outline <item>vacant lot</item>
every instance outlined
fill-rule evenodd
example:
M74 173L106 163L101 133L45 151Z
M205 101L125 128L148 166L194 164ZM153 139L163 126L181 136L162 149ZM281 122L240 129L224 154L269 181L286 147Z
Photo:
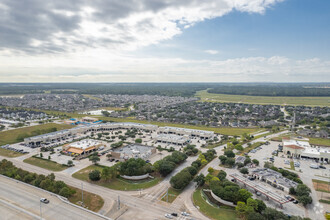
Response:
M311 181L313 181L313 185L316 191L318 191L330 193L330 183L328 182L314 179Z
M22 156L23 154L13 151L5 149L0 148L0 155L3 156L8 157L12 157L10 158L15 157Z
M205 215L211 219L218 220L237 220L238 218L234 209L226 208L220 208L216 206L211 205L204 197L200 189L198 189L194 192L193 197L193 201L196 207L197 206L198 206L200 211L201 212Z
M330 139L320 138L309 138L309 143L313 145L319 145L326 146L330 146Z
M127 180L120 178L115 178L108 181L101 180L99 181L90 181L88 176L90 172L94 170L98 170L101 172L104 167L105 166L97 165L91 165L71 175L75 178L82 180L105 187L116 190L129 191L143 189L149 188L159 183L163 178L157 177L153 178L155 179L150 179L138 181L133 181Z
M265 104L288 105L297 105L318 106L330 106L330 97L286 97L274 96L276 97L268 96L254 96L238 95L216 94L212 93L208 93L207 90L203 90L197 92L195 96L201 98L202 101L213 102L232 102L237 103L260 104Z
M97 212L103 207L104 203L104 201L102 197L98 195L85 191L83 191L84 204L84 208L85 207L92 211ZM70 186L70 188L74 189L76 192L73 196L69 197L69 201L72 203L79 205L82 199L82 191L81 189Z
M67 166L60 164L56 163L56 162L44 159L32 157L25 159L23 162L36 166L49 170L54 171L61 171L68 168Z
M75 126L63 124L49 123L45 124L27 127L10 130L6 131L0 132L0 145L11 144L23 141L24 139L25 138L51 132L51 131L67 129Z

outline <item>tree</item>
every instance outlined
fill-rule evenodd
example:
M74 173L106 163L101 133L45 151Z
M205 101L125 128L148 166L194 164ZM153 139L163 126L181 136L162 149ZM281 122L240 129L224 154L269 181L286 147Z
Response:
M231 150L227 150L224 152L224 156L225 155L229 158L234 158L235 157L235 153Z
M259 213L255 212L252 212L248 214L246 219L249 220L266 220L264 216Z
M267 206L266 205L262 200L257 199L255 200L257 203L257 207L256 211L260 213L265 210Z
M93 155L89 157L89 161L92 161L93 164L97 164L97 162L101 160L100 159L97 155Z
M272 167L272 163L270 162L265 162L264 164L264 168L271 168Z
M252 161L257 167L259 165L259 161L257 159L253 159Z
M312 198L308 195L304 195L302 196L298 196L298 201L300 202L305 206L312 203Z
M48 160L52 159L51 158L50 154L48 157Z
M251 198L252 196L252 194L248 191L245 189L240 189L238 192L238 201L241 201L246 202L248 198Z
M219 157L220 161L223 166L226 162L227 160L227 157L223 155L222 155L220 156Z
M142 144L140 143L142 143L142 139L138 138L140 139L136 139L135 142L136 143Z
M59 195L60 195L64 197L68 198L76 192L71 190L67 187L64 187L60 190Z
M214 171L215 170L211 167L210 168L209 166L208 171L211 175Z
M228 158L226 161L226 165L230 166L228 167L233 167L235 164L235 159L233 158Z
M247 204L246 202L247 206L251 207L255 210L257 210L258 206L258 202L255 200L251 198L248 198L247 200Z
M203 186L205 182L205 176L202 174L199 175L194 178L194 182L196 182L199 187Z
M111 176L110 167L106 167L102 169L101 177L105 180L108 181Z
M247 168L241 168L240 171L242 174L248 174L249 172Z
M43 156L43 154L41 152L40 155L41 159Z
M220 180L222 181L225 180L225 179L227 175L227 173L225 171L221 170L220 170L217 176L219 179Z
M72 160L68 160L67 163L68 166L73 166L73 161Z
M244 167L244 164L240 162L236 164L238 168L240 168Z
M246 158L244 161L244 165L246 165L250 163L251 163L251 159L250 158Z
M246 214L246 206L245 202L238 201L237 203L237 207L236 205L235 209L239 217L244 217Z
M188 185L192 179L192 175L186 170L183 170L171 178L170 183L173 188L178 189L182 189Z
M197 169L193 166L188 167L186 168L191 175L194 176L197 174Z
M213 177L211 174L207 174L205 178L205 182L209 183Z
M89 179L93 181L97 181L100 180L101 176L100 175L100 171L98 170L94 170L90 172L89 175Z

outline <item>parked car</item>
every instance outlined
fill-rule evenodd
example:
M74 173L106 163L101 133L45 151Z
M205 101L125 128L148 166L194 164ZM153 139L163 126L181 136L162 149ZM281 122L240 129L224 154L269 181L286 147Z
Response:
M49 202L49 200L45 198L41 198L40 201L41 202L45 204L48 204Z
M257 196L260 196L261 194L258 190L256 193Z
M171 215L177 217L179 215L176 213L171 213Z
M293 201L294 204L298 204L299 202L296 200Z
M319 169L319 166L316 164L312 164L311 163L310 168L316 169Z
M326 167L322 165L319 165L319 168L324 169L326 169Z

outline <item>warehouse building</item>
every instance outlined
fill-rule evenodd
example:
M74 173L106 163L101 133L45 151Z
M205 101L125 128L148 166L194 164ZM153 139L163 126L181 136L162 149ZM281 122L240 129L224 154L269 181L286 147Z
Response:
M183 136L187 135L192 138L196 138L195 137L206 140L210 139L214 137L214 132L212 131L198 130L194 129L190 129L174 127L170 127L166 126L167 127L159 127L158 132L158 133L163 134L173 134Z

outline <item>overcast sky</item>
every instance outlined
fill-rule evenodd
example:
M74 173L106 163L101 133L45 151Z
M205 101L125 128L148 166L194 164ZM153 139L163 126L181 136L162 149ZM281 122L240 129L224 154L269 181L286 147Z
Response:
M0 0L0 82L255 82L259 81L266 82L321 82L330 81L330 1L294 0L46 0Z

